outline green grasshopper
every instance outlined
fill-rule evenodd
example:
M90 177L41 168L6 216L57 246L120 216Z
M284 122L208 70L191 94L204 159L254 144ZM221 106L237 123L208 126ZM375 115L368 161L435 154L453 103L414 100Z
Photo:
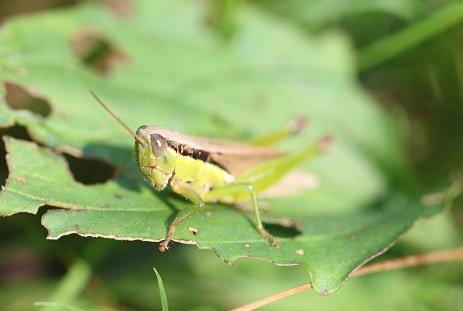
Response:
M305 119L301 118L297 119L281 129L254 140L252 144L239 143L230 141L191 136L160 127L142 125L135 133L92 92L91 92L100 105L126 129L135 140L135 155L140 172L156 190L160 191L169 186L176 193L193 202L195 207L185 211L175 218L168 228L165 239L160 244L158 249L162 252L167 251L177 226L184 220L202 208L207 203L221 203L238 205L251 202L256 219L256 225L258 232L274 246L279 248L279 241L266 230L262 224L257 197L257 193L263 193L271 188L277 187L282 180L287 179L288 174L308 159L329 147L331 139L328 135L321 139L318 143L289 154L270 149L268 146L300 131L305 125ZM293 179L293 183L296 188L299 180Z

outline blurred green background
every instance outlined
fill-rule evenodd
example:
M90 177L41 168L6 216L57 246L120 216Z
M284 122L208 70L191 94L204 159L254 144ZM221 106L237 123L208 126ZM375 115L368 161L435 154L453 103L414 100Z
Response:
M251 1L260 10L270 12L291 27L302 31L309 36L325 36L334 32L343 35L349 41L356 60L356 76L365 90L375 97L377 103L392 111L402 125L404 136L403 146L416 188L424 191L445 187L451 179L460 175L463 164L463 1L381 0L316 0L266 1ZM286 268L249 260L238 261L234 266L226 266L211 253L187 246L177 247L167 256L154 252L155 245L149 243L113 241L72 236L55 241L45 241L46 230L40 226L37 215L18 215L0 220L0 310L27 310L37 308L34 303L42 301L54 301L54 297L66 297L66 304L88 310L159 310L160 302L152 266L157 268L163 277L171 308L175 310L214 310L231 308L306 282L306 275L301 268ZM376 310L463 310L463 267L459 262L377 274L353 279L332 296L325 297L307 291L269 306L265 310ZM462 202L460 198L453 208L435 217L421 221L379 260L461 245L463 241ZM226 41L231 40L240 27L236 12L242 1L217 1L204 1L209 18L203 22ZM18 15L78 5L79 1L52 1L0 0L0 24ZM130 6L130 1L110 1L123 11ZM9 133L21 137L17 129L8 129Z

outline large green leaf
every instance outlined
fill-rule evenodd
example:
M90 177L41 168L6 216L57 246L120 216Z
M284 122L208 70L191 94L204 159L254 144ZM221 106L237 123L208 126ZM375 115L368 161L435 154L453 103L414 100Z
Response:
M127 123L135 128L142 124L157 124L191 133L212 135L220 137L269 130L300 114L310 117L314 136L330 131L357 143L366 144L378 154L386 154L390 143L389 128L385 127L383 117L356 86L352 72L352 57L343 38L333 35L308 41L304 36L250 8L243 12L240 31L235 40L226 46L204 29L205 18L197 6L185 5L181 2L139 1L131 21L120 21L110 13L88 5L75 10L14 20L3 26L0 38L0 77L30 88L50 101L54 110L46 119L26 112L13 113L4 105L0 106L4 123L17 122L27 126L35 139L52 146L66 146L93 155L105 156L110 162L121 156L119 148L131 148L132 143L116 123L105 115L88 94L88 90L93 90L107 101L118 114L122 115ZM82 65L71 50L70 39L91 29L128 56L128 62L119 65L109 77L101 77ZM116 148L111 154L108 147ZM177 12L173 17L168 12Z
M0 79L23 87L31 93L48 100L52 109L50 115L44 117L25 110L12 110L2 97L0 101L0 122L5 126L17 123L25 126L31 135L42 147L12 139L6 141L9 159L9 175L6 187L0 194L0 214L7 215L22 212L35 213L42 204L63 208L48 211L42 219L51 239L73 233L82 235L131 240L160 241L165 234L166 228L178 209L189 208L191 204L169 194L155 194L137 175L133 164L127 167L122 177L99 185L83 185L73 179L64 159L56 151L101 158L116 165L121 163L133 145L131 138L94 103L87 90L95 90L133 129L142 124L156 124L191 133L224 137L244 137L270 130L301 113L312 119L310 135L303 135L284 146L290 150L309 143L327 131L335 136L335 144L330 152L304 167L318 176L319 186L316 190L289 198L269 201L272 210L264 216L268 220L289 217L298 221L301 234L292 239L283 237L281 249L272 248L258 235L249 215L227 206L209 205L200 213L185 221L175 234L175 240L196 244L201 248L212 249L223 259L231 262L240 257L255 257L286 265L302 264L306 266L316 289L322 293L332 293L355 268L385 249L418 218L436 212L439 208L414 206L397 199L388 204L371 204L389 193L385 175L378 168L378 163L394 166L401 161L394 137L394 128L386 117L356 85L353 75L350 51L344 39L334 34L312 40L250 6L239 13L240 29L232 42L224 43L207 30L202 8L183 1L145 1L135 2L134 14L128 19L121 20L111 12L95 4L88 4L69 10L16 19L3 26L0 33ZM70 39L91 30L125 54L128 60L104 76L83 65L71 49ZM196 228L199 233L195 236L188 227Z
M214 250L218 256L231 263L239 257L253 257L271 261L281 265L304 264L308 269L315 287L320 293L331 293L340 285L350 272L371 257L380 253L411 225L414 219L437 212L440 207L407 206L397 200L393 205L382 205L380 209L353 213L342 216L327 216L305 210L299 212L299 230L303 233L293 239L283 239L280 250L269 246L252 225L248 216L225 206L208 205L204 210L188 219L178 227L175 240L196 244L201 248ZM172 198L164 198L171 204L166 204L146 187L137 192L124 189L114 181L98 186L84 186L74 181L62 158L45 149L39 148L35 145L10 138L6 140L10 161L10 175L7 186L0 197L2 213L25 212L36 212L40 205L47 204L74 210L52 210L47 212L41 221L49 231L49 238L55 239L73 233L88 236L130 240L160 241L165 235L166 222L176 212L170 206L185 208L187 204ZM302 208L303 200L296 202L279 202L285 206L280 209L276 203L274 208L281 212L287 209Z

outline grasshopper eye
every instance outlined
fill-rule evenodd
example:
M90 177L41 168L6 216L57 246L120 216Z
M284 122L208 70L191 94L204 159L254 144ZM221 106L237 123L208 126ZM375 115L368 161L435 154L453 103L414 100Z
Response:
M167 148L167 142L165 138L157 134L152 134L150 135L150 139L152 150L154 155L158 157L161 156L163 156Z

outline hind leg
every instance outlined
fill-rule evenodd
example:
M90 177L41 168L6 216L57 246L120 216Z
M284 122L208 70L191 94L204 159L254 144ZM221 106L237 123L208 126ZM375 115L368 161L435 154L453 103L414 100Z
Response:
M213 189L207 195L207 200L217 201L224 197L231 196L246 194L250 196L251 201L255 215L256 219L256 227L261 236L268 240L271 244L277 248L279 248L280 244L277 238L272 235L265 229L261 220L259 207L256 194L254 188L251 184L247 183L248 184L234 184Z
M307 125L307 118L303 117L298 117L292 120L283 126L273 131L257 137L251 139L249 142L254 145L263 147L270 146L274 145L286 139L291 136L295 135L302 131Z

